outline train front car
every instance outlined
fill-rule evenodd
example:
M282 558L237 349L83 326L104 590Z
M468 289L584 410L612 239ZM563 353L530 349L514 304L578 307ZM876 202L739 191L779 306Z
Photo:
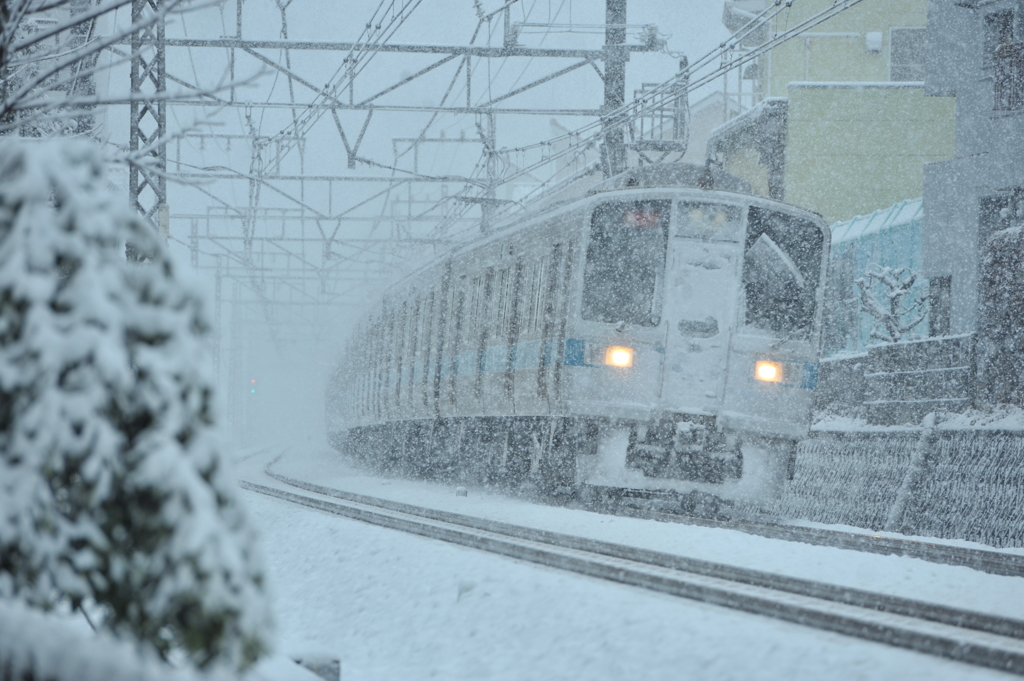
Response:
M817 372L817 355L828 229L822 220L813 214L770 201L723 192L691 190L670 193L631 191L597 204L591 215L581 279L579 311L566 340L566 413L606 415L599 428L597 447L579 457L577 479L586 489L649 497L722 498L758 504L777 494L794 461L796 440L807 431Z
M750 195L736 178L688 166L644 168L608 181L587 196L532 214L417 270L387 291L374 314L352 336L329 390L329 432L336 445L378 467L468 483L529 484L548 491L661 499L690 509L695 499L717 506L721 498L758 503L778 492L792 465L796 440L806 432L814 387L828 229L815 214Z

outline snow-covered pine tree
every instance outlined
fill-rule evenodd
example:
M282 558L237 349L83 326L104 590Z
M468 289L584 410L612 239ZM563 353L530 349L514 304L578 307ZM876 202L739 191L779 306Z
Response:
M15 596L42 608L93 601L103 610L105 627L152 644L159 651L183 650L200 669L226 664L243 669L265 650L269 626L261 563L233 481L228 477L214 435L210 374L203 343L208 327L200 294L178 274L159 239L110 194L98 150L85 142L58 141L35 145L0 141L0 595ZM128 264L123 253L128 241L149 255L144 264Z

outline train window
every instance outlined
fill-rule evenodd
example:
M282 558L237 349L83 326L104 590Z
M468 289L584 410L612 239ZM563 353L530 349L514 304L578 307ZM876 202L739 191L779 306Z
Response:
M382 369L382 382L383 380L381 400L383 409L387 410L390 406L391 401L390 386L392 382L392 375L395 329L396 329L395 310L388 304L386 315L387 321L387 327L383 341L385 345L384 349L385 353L384 361Z
M459 373L465 371L465 367L460 365L460 355L463 345L463 324L466 295L465 291L461 290L457 294L457 301L455 309L453 339L450 352L451 356L450 363L450 402L454 405L456 398L456 393L457 377Z
M518 317L517 321L518 333L522 334L527 333L532 329L532 312L533 290L534 284L533 279L535 267L533 263L520 265L518 288Z
M422 357L422 373L420 377L423 389L421 395L422 406L427 406L427 396L426 387L431 377L433 368L432 355L434 348L434 317L436 313L435 293L431 292L427 298L423 314Z
M522 303L523 287L523 276L524 264L520 258L512 270L510 286L510 296L507 333L508 343L513 346L522 330L523 324L522 316L525 311L525 307Z
M405 347L406 331L408 320L408 308L407 303L403 301L398 321L395 327L395 341L396 345L395 356L395 372L396 376L395 393L395 399L394 403L397 408L401 405L401 394L403 379L405 352Z
M823 241L822 232L812 221L756 207L750 207L744 258L743 280L746 300L745 322L748 326L790 337L808 337L814 318L816 293L820 276Z
M742 213L740 207L716 204L697 203L680 203L678 207L676 236L711 241L725 241L740 242L742 235Z
M457 279L455 285L451 286L447 300L447 310L445 329L444 355L450 356L457 351L457 328L461 323L461 310L458 305L460 284Z
M500 272L497 287L497 302L494 308L496 319L496 323L493 329L494 337L504 339L508 333L509 316L511 299L510 295L512 275L510 269L505 269Z
M534 278L533 321L533 330L536 334L541 331L542 327L544 314L545 290L545 283L548 277L547 273L548 263L547 259L543 259L537 264L536 274Z
M493 268L488 268L485 272L483 279L483 288L480 300L481 305L480 320L481 318L479 341L477 352L477 370L482 373L484 355L491 333L491 319L495 308L494 291L496 274ZM480 380L478 375L478 386Z
M608 202L597 207L593 213L590 237L586 258L582 306L582 318L589 320L611 323L624 322L645 326L655 326L661 321L655 293L660 280L664 275L670 208L669 201Z
M420 333L420 302L417 298L414 303L410 326L411 334L409 356L409 380L408 385L409 391L407 395L408 400L407 404L411 405L414 387L417 376L416 372L420 357L419 341Z

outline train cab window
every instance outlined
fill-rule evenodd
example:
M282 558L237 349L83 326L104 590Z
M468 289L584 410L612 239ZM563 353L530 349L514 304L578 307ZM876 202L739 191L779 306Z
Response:
M676 236L711 241L724 241L739 242L742 237L742 210L736 206L713 204L684 202L679 204L677 211L677 223Z
M661 321L656 292L664 275L670 208L669 201L609 202L597 207L593 214L584 274L582 319L610 323L624 322L645 326L655 326Z
M743 280L746 302L745 322L747 326L789 337L808 337L814 320L816 294L820 276L823 241L822 231L810 220L756 207L750 207L744 257Z

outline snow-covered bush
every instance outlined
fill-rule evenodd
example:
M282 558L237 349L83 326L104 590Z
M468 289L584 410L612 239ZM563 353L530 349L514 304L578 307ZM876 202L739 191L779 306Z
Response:
M861 311L870 315L875 322L869 338L887 342L898 342L905 339L906 335L926 319L928 312L927 298L916 291L914 287L917 280L917 273L908 267L893 268L876 266L865 272L865 276L854 280L860 291ZM881 290L881 301L876 293L876 288Z
M62 141L37 145L0 141L0 596L17 596L37 607L94 602L103 610L105 627L152 644L159 651L182 650L198 667L249 665L264 651L269 619L260 560L254 553L253 532L239 504L237 489L227 475L213 434L212 387L203 345L208 327L200 294L180 278L159 239L108 192L100 155L87 143ZM143 264L126 263L124 245L130 242L149 256Z

